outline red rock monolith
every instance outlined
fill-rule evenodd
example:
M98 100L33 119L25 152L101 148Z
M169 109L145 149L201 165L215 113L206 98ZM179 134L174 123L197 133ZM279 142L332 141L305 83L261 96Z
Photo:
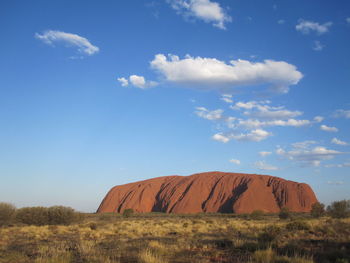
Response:
M160 177L113 187L107 194L100 205L97 211L98 213L107 212L114 212L121 213L126 209L132 209L137 212L195 213L206 212L239 213L237 214L250 213L255 210L260 210L264 212L279 212L281 208L285 207L294 212L310 212L312 204L318 201L310 186L306 184L285 180L281 178L265 175L216 172L208 172L206 173L200 173L189 176L170 176Z

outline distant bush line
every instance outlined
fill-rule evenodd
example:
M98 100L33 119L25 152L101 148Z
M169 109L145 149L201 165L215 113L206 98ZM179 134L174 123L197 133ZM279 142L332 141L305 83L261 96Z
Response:
M69 225L73 223L81 221L83 218L83 214L75 211L75 210L69 207L62 206L42 207L26 207L18 209L14 206L10 204L6 203L0 203L0 226L15 224L39 225Z
M3 226L18 224L35 225L68 225L81 222L88 214L80 213L69 207L62 206L42 207L26 207L18 209L12 204L0 202L0 227ZM329 216L333 218L345 218L350 217L350 200L344 200L340 201L335 201L325 209L325 205L317 202L313 205L309 215L314 218L325 216ZM240 217L249 220L261 220L270 215L259 210L255 210L250 214L241 215L231 214L213 214L213 216L227 216ZM278 215L281 220L291 219L295 219L298 217L298 213L292 213L286 208L282 208ZM126 217L140 217L144 216L148 217L152 214L160 216L159 213L140 214L136 213L131 209L126 209L121 216ZM296 229L307 228L307 226L300 223L288 225L290 229ZM101 214L99 217L106 220L115 218L112 214ZM201 214L195 215L167 215L166 216L176 216L180 217L197 216L201 217ZM206 216L210 216L210 214L206 214Z

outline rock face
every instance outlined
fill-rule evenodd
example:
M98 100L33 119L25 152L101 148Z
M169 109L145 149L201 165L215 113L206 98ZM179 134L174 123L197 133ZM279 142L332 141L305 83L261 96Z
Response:
M107 212L114 212L121 213L126 209L130 208L137 212L156 212L179 213L218 212L227 213L250 213L255 210L260 210L266 212L279 212L282 207L287 207L290 211L299 212L306 212L310 211L312 204L318 201L310 185L285 180L281 178L264 175L228 173L220 172L209 172L205 173L194 174L190 176L172 176L160 177L138 182L113 187L104 198L97 211L98 213Z

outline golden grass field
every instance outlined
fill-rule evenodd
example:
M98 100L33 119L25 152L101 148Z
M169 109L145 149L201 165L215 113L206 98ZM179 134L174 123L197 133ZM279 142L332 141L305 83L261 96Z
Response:
M313 219L303 215L286 220L281 220L275 215L264 216L260 220L252 219L247 216L219 215L157 215L152 214L134 215L129 217L113 214L103 214L101 215L89 215L82 222L66 226L37 226L15 225L0 228L0 263L18 263L33 262L37 263L98 262L114 263L119 262L141 262L145 263L190 262L290 262L306 263L317 262L336 262L340 263L349 262L350 254L350 219L333 219L326 217L318 219Z

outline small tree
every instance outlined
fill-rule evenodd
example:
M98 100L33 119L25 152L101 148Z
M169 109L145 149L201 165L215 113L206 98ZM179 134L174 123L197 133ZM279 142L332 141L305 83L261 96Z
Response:
M327 207L327 211L330 216L334 218L345 218L350 216L350 200L343 200L341 201L337 201L333 202L330 206Z
M318 218L324 215L325 213L325 205L321 203L317 202L313 204L310 212L311 216L315 218Z
M132 209L125 209L123 212L123 216L127 217L131 216L134 212L134 210Z
M15 215L16 209L12 204L6 203L0 203L0 226L7 225L11 223Z
M283 207L283 209L282 207L279 213L279 218L282 219L286 219L290 218L290 212L288 208L287 207Z

